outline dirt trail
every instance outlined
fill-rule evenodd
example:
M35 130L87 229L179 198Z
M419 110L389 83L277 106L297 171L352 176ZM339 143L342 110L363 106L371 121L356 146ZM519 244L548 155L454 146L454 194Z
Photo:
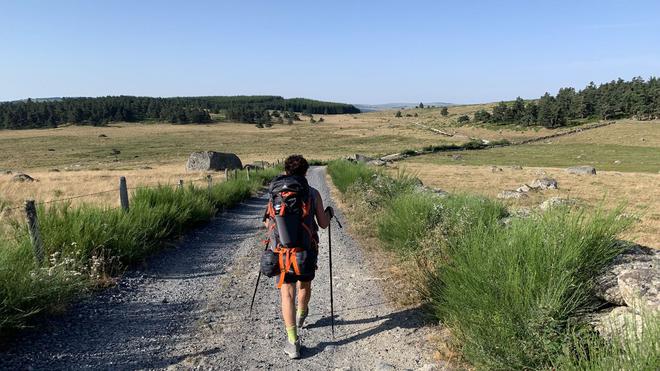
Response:
M336 338L332 340L330 326L327 232L321 231L321 249L307 327L301 330L303 346L302 359L293 362L283 354L282 347L285 336L279 313L279 297L272 280L262 278L252 319L247 317L263 236L260 220L266 201L264 196L252 199L214 219L210 224L188 235L173 249L168 250L149 260L141 270L128 272L117 286L78 302L62 315L49 318L36 330L25 333L0 352L0 369L216 369L222 370L255 369L321 370L332 369L405 369L430 368L430 350L425 338L431 330L422 323L420 312L415 309L395 310L387 303L378 278L374 276L355 241L333 223L333 249ZM313 168L308 176L311 185L319 190L325 202L332 205L323 168ZM345 222L343 215L338 211L338 217Z

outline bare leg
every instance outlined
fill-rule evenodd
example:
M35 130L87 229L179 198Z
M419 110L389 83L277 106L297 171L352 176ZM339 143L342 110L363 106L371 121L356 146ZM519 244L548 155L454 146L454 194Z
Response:
M298 281L298 305L297 307L299 311L307 311L308 307L311 297L311 281L307 282L302 282Z
M280 290L281 294L281 298L282 316L286 327L288 328L296 325L295 322L295 304L294 300L295 294L295 284L291 283L284 283Z

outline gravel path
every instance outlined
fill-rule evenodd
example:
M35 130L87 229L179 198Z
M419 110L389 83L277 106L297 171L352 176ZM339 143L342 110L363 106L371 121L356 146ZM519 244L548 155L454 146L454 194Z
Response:
M260 221L266 202L266 197L254 198L219 216L206 226L189 234L176 246L147 261L142 270L128 272L116 286L76 303L60 316L50 317L36 330L26 332L0 351L0 369L213 369L226 370L259 369L315 370L338 369L414 369L431 366L429 345L426 338L430 331L422 322L420 313L414 309L395 310L386 302L378 277L374 277L356 242L333 222L333 252L336 337L332 339L330 325L327 231L322 231L318 272L314 282L307 327L301 330L303 347L301 360L290 361L281 350L285 335L279 312L279 298L272 279L262 278L252 319L248 317L249 304L257 275L258 259L264 234ZM333 205L322 168L312 168L308 175L309 183L319 190L326 204ZM344 221L343 215L337 210L338 219Z

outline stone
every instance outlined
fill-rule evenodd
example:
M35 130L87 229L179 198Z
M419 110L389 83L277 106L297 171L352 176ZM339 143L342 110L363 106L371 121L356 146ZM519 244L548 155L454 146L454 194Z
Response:
M495 173L498 172L502 172L503 170L502 168L495 166L491 166L491 172Z
M369 157L365 155L359 154L355 154L350 156L349 157L348 155L347 160L355 162L359 162L366 163L370 161L374 160L374 158Z
M575 200L558 197L553 197L543 202L539 207L541 210L545 211L554 207L561 206L570 206L575 205Z
M497 196L497 198L504 199L518 199L528 197L527 194L521 192L509 190L507 190L500 192Z
M257 163L252 163L244 165L244 169L257 170L263 170L264 167L261 164Z
M594 167L590 166L576 166L574 167L570 167L566 169L567 172L571 174L586 175L596 175L596 170Z
M514 165L510 167L511 169L516 170L521 170L523 169L522 166L518 165Z
M17 182L32 182L36 181L35 179L28 175L23 173L22 173L15 175L12 179L12 181Z
M552 178L543 177L545 178L540 178L536 179L529 184L529 187L535 189L539 189L543 190L548 189L556 189L558 188L558 184L556 180Z
M397 161L399 161L405 159L407 156L403 154L399 153L394 153L396 154L392 154L381 157L380 160L388 162Z
M451 156L453 160L462 160L463 158L463 156L458 154L453 155Z
M101 134L97 137L102 138L107 138L107 135L103 134Z
M121 151L117 149L112 149L111 151L112 155L116 155L114 156L121 154Z
M610 339L614 336L626 338L634 336L638 338L641 335L643 327L643 317L637 312L629 307L622 306L605 310L591 315L589 322L594 328L600 336L606 339ZM635 330L634 334L631 330Z
M8 175L9 175L13 174L12 170L5 170L4 169L3 174Z
M515 192L519 192L524 193L528 192L533 189L531 188L525 184L524 184L515 190L517 191Z
M379 159L375 159L377 160L372 160L367 162L367 165L378 166L382 166L386 165L387 162Z
M52 168L54 169L50 169L49 172L60 172L60 170L56 168Z
M52 148L49 148L48 150L49 152L53 152L56 150Z
M621 161L620 160L616 160L615 159L614 164L621 164Z
M242 169L243 167L242 162L236 154L232 153L225 153L210 151L206 151L202 152L194 152L190 155L186 165L186 171L209 171L216 170L216 171L228 169L230 170L235 169Z
M637 308L645 308L655 310L660 310L660 298L657 291L660 286L660 250L650 248L638 245L633 245L617 256L609 266L597 277L595 290L596 296L612 304Z
M143 166L139 168L142 170L149 170L153 169L152 167L148 166Z

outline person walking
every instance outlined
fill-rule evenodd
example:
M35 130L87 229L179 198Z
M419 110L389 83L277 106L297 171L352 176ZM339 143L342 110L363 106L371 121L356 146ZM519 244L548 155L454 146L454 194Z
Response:
M284 162L285 173L275 178L269 186L270 200L264 218L264 222L268 231L268 247L266 251L272 262L276 285L280 291L282 316L287 336L283 351L292 359L299 358L301 345L297 330L302 328L308 315L311 296L311 285L317 266L319 242L318 229L328 227L335 211L330 207L325 208L319 191L309 185L305 176L309 168L308 162L300 155L291 155Z

